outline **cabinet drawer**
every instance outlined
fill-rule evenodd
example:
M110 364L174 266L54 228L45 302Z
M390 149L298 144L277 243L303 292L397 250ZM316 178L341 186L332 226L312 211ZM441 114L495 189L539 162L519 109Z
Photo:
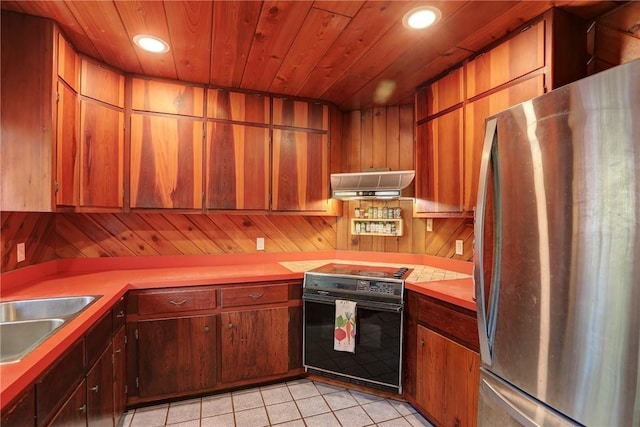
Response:
M208 287L206 288L170 290L160 292L144 293L138 295L138 313L142 315L162 313L185 312L185 311L215 309L216 305L215 289Z
M479 351L479 345L477 323L474 313L470 311L435 301L427 297L420 297L418 304L418 322L427 326L431 329L463 345L468 348L477 352Z
M288 301L288 284L279 284L275 285L269 285L247 286L228 288L221 289L221 306L226 307L249 306L254 305L284 302Z
M110 338L112 334L113 327L112 322L112 312L110 310L101 317L87 333L85 338L86 352L86 362L87 366L91 366L97 359L103 351L106 346L110 343Z

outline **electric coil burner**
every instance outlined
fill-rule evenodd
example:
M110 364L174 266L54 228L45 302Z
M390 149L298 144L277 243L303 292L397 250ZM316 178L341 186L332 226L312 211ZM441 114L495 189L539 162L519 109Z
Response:
M331 263L305 273L303 288L304 316L304 364L306 371L398 393L402 391L401 379L402 341L404 282L412 270L406 267L388 267ZM335 303L337 299L356 302L356 332L354 353L334 350L335 312Z

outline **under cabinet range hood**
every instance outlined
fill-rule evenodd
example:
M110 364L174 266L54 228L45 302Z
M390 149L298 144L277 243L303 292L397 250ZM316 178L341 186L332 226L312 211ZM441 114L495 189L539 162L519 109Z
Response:
M393 199L401 196L401 190L408 186L413 180L416 172L412 170L406 171L373 171L350 173L345 173L331 174L332 197L337 199L344 200L375 199Z

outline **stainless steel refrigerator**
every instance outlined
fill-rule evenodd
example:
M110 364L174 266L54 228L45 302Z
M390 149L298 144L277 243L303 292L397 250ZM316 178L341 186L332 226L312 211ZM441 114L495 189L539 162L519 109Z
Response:
M599 73L498 113L487 120L481 167L475 228L474 273L482 363L480 375L478 421L480 426L640 426L640 60Z

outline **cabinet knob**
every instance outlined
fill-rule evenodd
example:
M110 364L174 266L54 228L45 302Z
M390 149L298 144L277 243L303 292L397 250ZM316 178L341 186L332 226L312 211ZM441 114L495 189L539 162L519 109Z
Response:
M81 407L77 409L79 410L77 411L84 413L86 413L87 408L86 404Z
M185 299L178 301L170 300L169 303L173 305L178 306L182 305L187 302L187 299Z
M118 354L121 353L121 349L118 349L114 350L114 353Z
M99 389L99 385L97 385L91 388L90 389L90 390L95 392L97 393Z
M124 311L121 310L116 316L117 318L121 318L125 317Z
M204 328L205 333L208 333L209 332L209 328L210 327L206 326Z
M420 341L420 345L423 346L424 346L425 342L422 338Z
M233 328L233 324L231 322L228 324L228 328L231 329Z

